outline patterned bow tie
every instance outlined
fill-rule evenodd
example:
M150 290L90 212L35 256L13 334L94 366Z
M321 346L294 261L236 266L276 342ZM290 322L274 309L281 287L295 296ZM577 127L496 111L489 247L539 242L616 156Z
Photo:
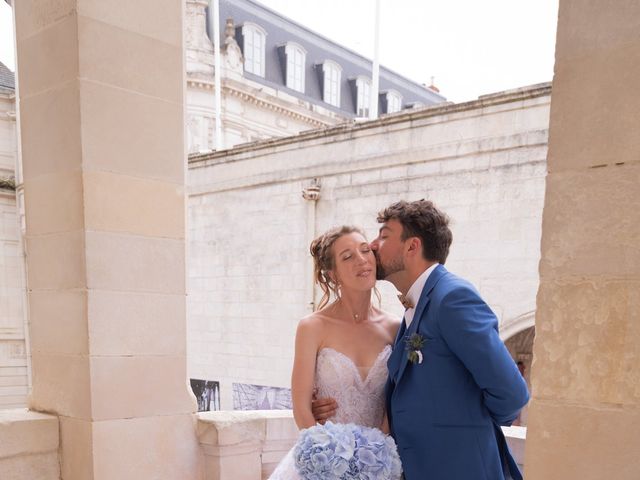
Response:
M414 306L413 302L409 298L402 294L398 294L398 298L402 304L406 309L410 309L415 307Z

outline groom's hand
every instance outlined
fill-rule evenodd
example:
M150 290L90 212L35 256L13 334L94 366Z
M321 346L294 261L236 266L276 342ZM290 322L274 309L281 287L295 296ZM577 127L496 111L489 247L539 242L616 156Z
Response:
M318 399L314 398L312 401L312 412L315 420L320 424L324 425L326 421L330 418L335 415L338 406L336 400L332 398L322 398Z

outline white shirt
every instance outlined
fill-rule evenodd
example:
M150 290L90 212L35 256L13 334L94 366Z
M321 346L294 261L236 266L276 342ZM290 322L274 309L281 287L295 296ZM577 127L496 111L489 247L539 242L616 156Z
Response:
M415 307L417 306L420 296L429 276L440 263L435 263L422 273L415 281L407 292L406 297L415 306L406 310L404 317L407 329L409 327L413 319L415 312Z

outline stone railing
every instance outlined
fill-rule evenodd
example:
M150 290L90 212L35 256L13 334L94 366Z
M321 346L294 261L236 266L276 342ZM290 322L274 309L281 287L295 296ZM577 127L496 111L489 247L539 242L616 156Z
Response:
M198 433L205 457L205 480L256 480L268 478L275 467L293 445L298 435L298 431L292 417L292 412L288 410L280 411L245 411L208 412L198 414ZM518 464L523 468L524 464L524 447L526 436L526 427L505 427L504 431L511 450Z
M0 410L0 479L7 480L22 479L45 480L60 480L60 472L58 451L59 443L59 434L58 417L29 411L25 409L10 409L8 410Z
M205 480L256 480L267 478L281 459L293 445L298 434L298 430L293 420L291 410L272 410L270 411L226 411L198 413L198 431L199 441L202 446L205 460Z
M298 432L290 411L235 411L197 413L197 432L205 462L204 480L255 480L266 479L295 442ZM0 410L0 480L60 480L59 443L59 422L56 416L16 409L12 410ZM524 466L524 447L526 435L526 427L510 427L504 429L511 449L518 463Z

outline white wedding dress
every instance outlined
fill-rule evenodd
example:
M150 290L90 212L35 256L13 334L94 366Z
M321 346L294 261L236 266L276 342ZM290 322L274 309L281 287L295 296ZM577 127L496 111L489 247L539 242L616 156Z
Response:
M331 397L337 401L338 407L336 414L329 420L335 423L353 423L362 426L380 428L384 414L384 388L387 378L387 361L392 349L388 344L378 355L373 365L369 368L357 367L349 357L331 348L323 348L318 352L316 364L315 385L318 391L317 398L324 398ZM292 448L269 478L271 480L300 480L295 468Z

